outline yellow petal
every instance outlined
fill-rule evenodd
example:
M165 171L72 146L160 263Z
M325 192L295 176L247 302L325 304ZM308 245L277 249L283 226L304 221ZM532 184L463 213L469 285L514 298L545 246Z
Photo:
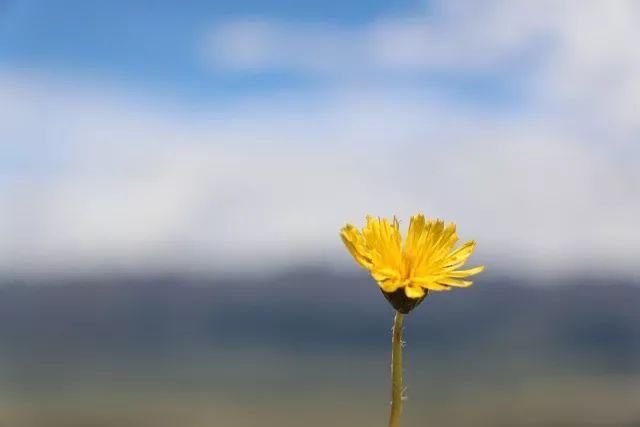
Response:
M449 254L444 261L444 267L449 269L450 271L455 269L459 267L464 264L469 257L473 252L475 248L475 241L468 241L463 244L457 249Z
M485 266L481 265L476 267L465 270L458 270L447 273L447 276L453 278L463 278L480 273L484 270L484 267Z
M451 289L449 286L435 282L425 282L427 283L422 283L421 286L422 287L429 290L436 291L447 291Z
M364 238L360 232L352 224L347 224L341 231L340 235L343 242L355 260L362 266L367 269L371 268L371 258L366 247Z
M397 291L401 286L401 282L400 282L396 280L388 279L384 279L386 280L376 280L379 286L384 292L391 293Z
M388 268L374 268L371 272L373 278L377 281L382 281L389 280L400 281L400 275L398 271L394 269Z
M405 294L408 298L412 298L415 299L423 297L425 294L425 292L423 288L419 286L410 286L412 285L404 287Z
M460 247L449 254L449 258L456 259L469 257L468 256L472 253L475 248L475 241L471 240L462 244Z
M370 271L372 276L384 292L394 292L403 287L406 296L410 298L422 298L427 290L446 291L454 287L467 287L473 283L469 280L462 280L483 271L483 265L459 271L475 249L475 241L468 241L454 249L458 240L455 223L446 223L441 219L429 220L421 213L411 217L405 239L400 232L400 224L396 217L390 219L378 217L367 216L365 227L360 230L349 224L342 229L340 235L346 247L357 262Z
M415 252L420 239L425 229L425 220L424 215L420 214L411 217L409 227L407 233L407 237L405 241L405 253L411 254Z
M472 281L468 281L450 278L446 278L438 280L438 283L441 284L449 286L460 287L466 287L471 286L473 282Z
M401 236L397 220L390 223L387 219L368 217L367 222L362 232L366 245L370 252L372 264L375 269L394 269L399 275L402 263Z

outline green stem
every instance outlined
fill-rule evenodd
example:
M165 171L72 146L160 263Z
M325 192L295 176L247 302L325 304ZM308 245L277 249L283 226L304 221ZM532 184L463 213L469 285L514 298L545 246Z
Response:
M392 333L392 354L391 373L392 377L391 398L391 408L389 420L389 427L399 427L400 423L400 418L402 406L402 393L403 389L402 378L402 333L404 318L403 314L396 311L394 321Z

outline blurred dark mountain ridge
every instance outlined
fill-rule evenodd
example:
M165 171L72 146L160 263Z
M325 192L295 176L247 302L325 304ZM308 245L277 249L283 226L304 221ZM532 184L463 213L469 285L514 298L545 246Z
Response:
M91 281L68 281L41 286L24 284L6 284L0 288L0 343L3 352L16 356L20 354L82 352L109 354L125 351L169 352L196 346L229 347L257 344L285 348L296 351L329 349L343 347L386 350L391 309L367 274L351 276L311 269L300 269L261 280L236 278L215 280L174 276L126 278L104 278ZM504 357L551 351L570 359L572 353L588 354L616 369L636 369L640 362L640 286L633 282L568 279L559 287L551 283L537 286L520 285L510 278L482 277L469 289L430 294L423 305L409 315L407 334L413 345L426 351L450 353L482 348L504 351Z

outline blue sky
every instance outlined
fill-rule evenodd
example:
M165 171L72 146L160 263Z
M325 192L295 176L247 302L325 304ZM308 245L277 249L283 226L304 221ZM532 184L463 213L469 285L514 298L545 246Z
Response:
M214 272L238 268L270 269L302 263L353 267L336 234L345 221L357 222L367 213L405 217L418 211L459 222L462 236L480 241L477 259L498 269L531 273L577 271L585 267L634 276L640 243L635 217L640 213L640 176L637 161L640 126L640 58L635 41L640 38L640 12L632 0L605 3L598 0L521 2L505 0L408 2L246 1L222 2L58 1L0 1L0 186L0 273L9 274L158 269Z
M283 68L235 71L208 66L199 54L199 44L205 34L218 24L239 19L262 20L300 25L314 25L327 32L337 29L345 31L358 30L388 16L405 16L415 10L432 20L437 20L437 13L427 3L406 1L388 2L265 1L167 2L122 1L106 2L65 1L61 2L29 1L8 1L2 11L0 24L2 63L9 66L43 69L58 75L70 74L79 78L95 75L114 81L133 90L175 97L176 101L208 103L274 91L306 91L308 96L318 95L329 83L321 77ZM397 78L379 75L369 83L410 87L471 103L514 107L518 100L516 80L526 73L526 61L533 58L522 57L500 69L471 73L455 69L419 70Z
M326 25L357 26L384 13L392 13L405 7L409 2L389 3L385 5L359 1L347 3L326 1L221 1L161 2L127 1L64 1L55 3L44 1L8 1L2 13L2 49L4 63L79 72L104 74L141 89L174 91L186 96L225 96L267 89L308 87L313 83L301 77L284 73L269 73L242 75L221 72L213 73L196 55L198 41L209 28L216 23L241 16L267 17L292 22L321 22Z

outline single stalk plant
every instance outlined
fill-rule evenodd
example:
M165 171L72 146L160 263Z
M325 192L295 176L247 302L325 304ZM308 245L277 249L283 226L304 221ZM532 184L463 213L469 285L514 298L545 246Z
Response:
M455 224L436 219L426 219L422 213L411 217L406 236L403 241L399 223L395 216L392 220L368 216L364 227L360 229L350 224L343 227L340 234L343 242L357 263L368 270L395 311L392 333L391 372L391 395L389 427L399 427L403 398L403 381L402 364L404 316L421 304L430 291L447 291L453 288L464 288L472 284L467 278L483 271L484 267L479 266L464 270L460 269L474 251L475 241L468 241L456 247L458 240Z

